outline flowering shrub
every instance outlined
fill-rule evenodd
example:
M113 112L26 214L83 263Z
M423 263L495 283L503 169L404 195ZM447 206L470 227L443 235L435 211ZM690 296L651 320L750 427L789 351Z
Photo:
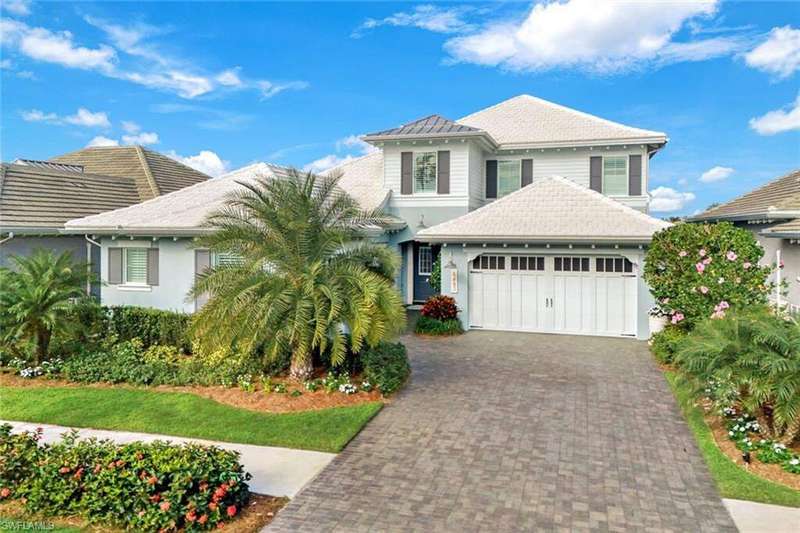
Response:
M422 316L439 320L445 320L456 319L458 311L455 301L452 297L441 295L434 296L431 296L425 303L421 311Z
M37 433L10 434L10 426L4 424L0 429L0 497L20 499L29 512L51 515L79 515L92 522L108 523L139 531L162 531L182 529L196 531L212 529L236 516L249 499L247 481L251 476L244 472L237 453L216 448L193 444L175 445L165 442L115 444L110 441L77 440L77 433L66 434L60 443L41 445Z
M689 329L698 321L709 317L722 318L730 307L742 307L766 302L767 295L773 287L766 281L771 268L757 265L764 252L750 231L734 227L729 221L716 224L678 224L656 233L648 250L644 270L644 278L648 283L657 302L659 312L668 317L672 324Z

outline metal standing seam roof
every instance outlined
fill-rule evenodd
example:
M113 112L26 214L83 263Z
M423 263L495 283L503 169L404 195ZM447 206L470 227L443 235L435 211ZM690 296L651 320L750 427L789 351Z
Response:
M160 153L138 146L119 146L117 147L90 147L52 158L51 162L81 165L86 172L104 175L134 178L141 201L148 200L160 195L169 193L200 182L208 180L209 176Z
M750 217L762 217L769 218L770 214L785 212L800 212L800 168L773 180L747 193L690 218L694 221L728 219L740 219ZM792 216L784 216L784 218L795 218Z
M368 134L364 138L368 140L371 139L404 137L412 137L432 135L477 134L481 134L486 133L481 130L467 125L461 124L436 114L434 114L405 124L397 127Z
M38 229L52 231L62 227L67 220L115 209L137 203L139 199L135 180L131 178L97 175L40 166L9 164L3 163L0 178L0 227L3 231L34 232Z
M459 217L420 231L416 236L420 240L466 242L483 241L526 241L545 240L569 242L590 242L599 241L647 243L655 232L672 225L668 222L657 219L562 177L554 176L536 180L531 184L480 208Z

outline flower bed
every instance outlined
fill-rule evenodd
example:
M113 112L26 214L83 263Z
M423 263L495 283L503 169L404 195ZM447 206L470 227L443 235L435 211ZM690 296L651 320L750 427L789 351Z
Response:
M436 295L429 298L424 305L415 326L415 332L417 334L442 336L455 335L463 333L463 328L460 321L457 317L458 311L455 301L452 297L440 295Z
M41 445L39 433L25 432L12 435L10 425L1 425L0 430L0 500L20 500L27 512L51 516L80 516L94 523L106 523L141 531L166 531L182 529L193 531L212 529L234 519L248 502L250 495L247 483L251 475L244 472L237 453L210 446L191 444L175 445L164 442L119 444L94 439L78 440L76 432L66 434L60 443Z

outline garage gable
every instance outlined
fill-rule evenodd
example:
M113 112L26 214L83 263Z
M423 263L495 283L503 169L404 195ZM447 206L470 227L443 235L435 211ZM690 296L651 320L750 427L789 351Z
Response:
M417 234L418 239L432 242L517 241L541 241L586 242L602 241L648 243L655 232L670 227L670 223L650 216L562 177L555 176L537 180L515 192L462 216L423 230Z

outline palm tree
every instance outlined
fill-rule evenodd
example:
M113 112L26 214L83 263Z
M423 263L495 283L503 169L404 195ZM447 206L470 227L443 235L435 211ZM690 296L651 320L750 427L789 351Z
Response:
M11 256L15 268L0 268L0 329L3 343L8 346L15 346L22 342L32 342L35 346L34 363L38 365L47 358L51 340L54 334L70 327L67 311L72 301L86 296L86 284L92 278L85 264L74 263L69 251L56 256L49 250L38 249L29 257Z
M386 222L386 216L378 211L364 212L354 199L337 187L338 177L320 177L291 170L285 178L260 178L251 183L240 183L242 189L229 197L224 206L210 216L206 223L215 230L198 243L216 252L233 254L241 260L209 268L196 282L191 295L208 294L209 299L193 320L193 329L201 345L209 349L234 345L249 352L262 350L267 358L291 354L290 375L296 380L308 379L313 374L313 353L330 350L332 365L343 363L348 349L358 352L366 344L372 346L404 328L405 318L400 295L392 283L399 264L398 256L384 245L365 241L365 228ZM346 329L352 338L348 347Z
M769 309L756 308L749 310L734 312L721 319L707 319L682 341L676 354L676 363L694 378L697 390L704 388L711 379L728 384L746 410L758 419L762 435L788 445L800 436L800 326L793 320L774 316Z

